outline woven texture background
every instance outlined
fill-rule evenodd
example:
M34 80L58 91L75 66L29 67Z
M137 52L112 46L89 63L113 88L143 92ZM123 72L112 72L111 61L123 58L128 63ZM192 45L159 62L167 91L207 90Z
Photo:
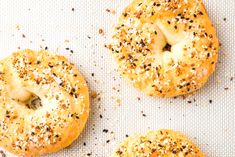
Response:
M235 151L234 128L235 102L235 37L235 0L205 0L205 4L214 24L217 29L219 38L222 45L220 52L219 62L215 73L204 87L195 93L186 97L179 97L175 99L168 99L149 97L135 89L119 76L116 71L110 55L104 45L110 41L110 37L113 29L113 25L124 8L130 1L126 0L22 0L18 1L14 0L0 0L0 59L19 49L30 48L36 50L47 48L52 51L57 52L66 56L76 65L88 81L91 93L98 93L97 98L91 98L91 113L86 127L79 139L74 142L71 146L55 154L47 155L51 157L71 157L76 156L109 157L118 143L124 139L126 135L130 135L136 133L145 133L150 130L156 130L162 128L168 128L180 131L190 137L194 142L198 144L208 157L234 157ZM104 30L104 34L99 34L99 29ZM103 129L108 129L107 133L103 132ZM72 54L70 50L74 50ZM7 156L11 156L7 152Z

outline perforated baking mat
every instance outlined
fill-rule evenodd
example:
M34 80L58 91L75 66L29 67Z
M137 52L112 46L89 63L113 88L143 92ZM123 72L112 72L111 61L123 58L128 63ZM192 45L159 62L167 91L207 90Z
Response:
M156 130L162 128L167 128L180 131L190 137L194 142L198 144L208 157L234 157L235 151L234 128L235 102L235 55L234 51L235 47L235 0L204 0L205 4L211 18L217 30L220 41L222 45L216 71L205 86L201 89L193 94L183 97L168 99L147 96L134 88L121 78L116 71L110 55L104 45L110 41L111 36L113 29L113 25L126 5L131 2L127 0L22 0L18 1L14 0L0 0L0 57L3 58L15 51L30 48L34 50L47 49L67 56L71 62L75 63L88 82L91 95L91 102L90 107L91 113L85 129L79 138L69 147L55 154L47 155L50 157L71 157L75 156L110 157L114 149L127 135L131 135L135 133L140 133L144 134L150 130ZM8 157L12 155L3 150Z

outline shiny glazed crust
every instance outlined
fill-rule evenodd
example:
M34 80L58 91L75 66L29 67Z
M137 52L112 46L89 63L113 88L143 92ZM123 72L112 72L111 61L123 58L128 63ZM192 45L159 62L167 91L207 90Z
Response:
M201 150L194 144L184 135L180 133L170 130L160 130L156 131L150 131L147 135L141 136L143 135L135 135L127 138L118 148L115 152L112 157L205 157Z
M116 62L117 62L120 73L132 83L137 88L151 96L155 96L172 97L185 94L190 93L200 88L205 84L209 77L214 71L218 56L219 45L215 30L203 4L202 0L173 0L169 1L163 0L133 0L132 2L125 10L122 14L116 27L112 42L109 47Z
M43 154L55 152L70 145L79 135L83 129L87 120L89 113L89 98L87 85L83 77L75 66L67 61L66 57L51 54L45 51L36 52L29 50L25 50L21 52L17 52L0 62L0 146L19 156L38 156ZM34 109L27 107L27 102L29 98L36 95L41 99L41 105L39 105L37 109Z

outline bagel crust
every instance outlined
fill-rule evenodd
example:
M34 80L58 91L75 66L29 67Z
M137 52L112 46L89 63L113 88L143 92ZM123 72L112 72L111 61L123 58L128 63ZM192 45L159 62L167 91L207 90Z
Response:
M46 51L35 52L30 50L25 50L21 52L17 52L0 62L0 146L13 153L19 156L38 156L44 154L55 152L70 145L79 135L83 129L87 120L89 113L89 97L87 84L82 76L74 65L68 62L68 61L65 57L51 54ZM37 97L37 101L40 99L39 105L30 108L27 102L34 97Z
M190 93L202 87L214 71L218 56L219 43L216 34L216 32L203 4L202 0L133 0L129 6L125 10L122 14L116 27L112 42L109 47L118 66L119 71L124 77L129 79L132 84L136 87L149 95L154 96L172 97L185 94Z
M113 157L205 157L205 156L199 148L194 144L184 135L180 133L170 130L159 130L157 131L151 131L146 135L144 136L140 135L136 135L129 137L121 144L113 155Z

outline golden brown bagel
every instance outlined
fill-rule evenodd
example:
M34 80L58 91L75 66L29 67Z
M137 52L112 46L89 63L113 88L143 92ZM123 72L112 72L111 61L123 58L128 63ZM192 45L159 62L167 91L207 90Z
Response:
M25 51L15 53L9 57L0 62L0 146L19 156L36 156L57 151L70 145L79 135L83 129L87 120L89 113L89 103L88 88L84 79L77 69L73 64L69 63L67 59L62 56L52 55L45 51L36 52L29 50L23 50Z
M113 157L204 157L204 155L200 149L187 138L187 137L180 133L170 130L159 130L157 131L151 131L146 135L145 136L139 135L132 136L127 138L118 148L113 155Z
M156 96L172 97L189 93L194 91L202 87L214 71L218 56L218 52L219 46L216 32L201 0L133 0L132 2L125 10L122 14L116 27L112 43L109 47L111 50L115 60L118 64L118 68L121 74L130 80L133 85L151 96Z

